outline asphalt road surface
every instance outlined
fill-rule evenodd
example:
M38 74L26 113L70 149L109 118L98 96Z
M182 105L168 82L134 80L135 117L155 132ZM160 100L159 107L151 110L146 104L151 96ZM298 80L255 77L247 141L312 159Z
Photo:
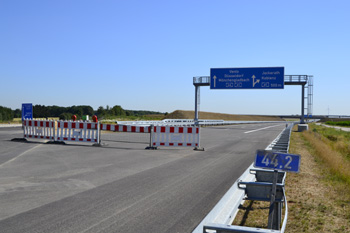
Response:
M111 133L103 134L101 139L109 144L104 147L94 147L89 144L68 143L67 145L45 144L44 141L32 140L28 143L12 142L11 139L21 137L22 133L21 128L0 128L0 232L75 232L153 232L191 232L253 161L256 149L264 149L285 128L285 123L279 124L252 124L228 126L207 127L201 129L201 144L206 151L194 151L190 148L172 148L162 147L157 150L145 150L148 140L148 135Z

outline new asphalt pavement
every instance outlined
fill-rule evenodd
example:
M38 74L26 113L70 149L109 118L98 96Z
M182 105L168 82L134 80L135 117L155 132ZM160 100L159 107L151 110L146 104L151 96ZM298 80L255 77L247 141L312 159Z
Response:
M101 147L94 147L89 143L67 143L67 145L47 144L42 140L28 140L28 142L15 142L10 139L23 137L21 127L11 128L0 128L0 232L58 232L134 232L191 232L253 161L256 149L264 149L285 128L285 123L281 123L253 124L209 127L201 128L201 145L206 151L195 151L191 148L177 148L161 147L157 150L145 150L149 140L149 134L106 133L102 135L102 141L108 145Z

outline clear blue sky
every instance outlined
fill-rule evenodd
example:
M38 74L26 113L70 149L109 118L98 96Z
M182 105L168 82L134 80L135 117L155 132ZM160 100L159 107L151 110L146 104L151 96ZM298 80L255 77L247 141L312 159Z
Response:
M62 0L0 0L0 105L19 109L22 103L65 106L80 105L91 105L95 110L100 106L120 105L125 109L170 112L177 109L194 110L194 88L192 84L193 76L210 75L210 68L233 67L262 67L285 66L285 74L305 74L314 76L314 114L329 114L345 114L350 115L350 18L350 1L307 1L303 0L285 1L232 0L228 1L172 1ZM208 86L201 88L201 110L205 111L238 114L301 114L301 86L285 86L285 90L210 90Z

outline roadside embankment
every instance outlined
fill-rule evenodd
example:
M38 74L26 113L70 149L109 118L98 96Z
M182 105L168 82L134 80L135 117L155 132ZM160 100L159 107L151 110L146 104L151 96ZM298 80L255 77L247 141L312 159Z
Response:
M204 112L200 111L199 114L199 119L208 119L217 120L238 121L284 121L283 119L277 116L252 115L248 115L228 114L218 113L208 112ZM194 119L194 111L177 110L167 115L164 119Z
M350 132L346 132L320 126L314 124L310 124L310 130L299 133L295 127L292 133L289 153L301 155L300 173L288 173L286 180L286 195L288 202L288 221L286 231L291 233L298 232L350 232ZM234 222L235 225L241 225L255 227L267 228L267 223L269 207L269 203L254 201L246 201L241 209Z

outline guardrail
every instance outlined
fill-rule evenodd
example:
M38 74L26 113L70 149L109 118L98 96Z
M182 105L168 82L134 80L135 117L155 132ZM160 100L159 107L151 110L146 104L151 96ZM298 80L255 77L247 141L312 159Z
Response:
M246 184L258 179L256 173L257 169L253 169L253 163L237 180L217 204L193 231L193 233L201 233L214 232L218 233L225 232L276 232L285 232L288 216L288 210L287 199L285 196L285 190L283 185L282 190L284 198L285 213L281 231L275 230L265 229L248 227L236 226L231 225L239 209L239 207L246 197L246 193L244 189L240 189L239 184ZM265 150L277 150L281 152L288 152L291 130L296 123L292 123L287 126ZM285 173L281 181L284 183ZM279 208L283 208L281 204ZM243 183L242 180L246 181Z

